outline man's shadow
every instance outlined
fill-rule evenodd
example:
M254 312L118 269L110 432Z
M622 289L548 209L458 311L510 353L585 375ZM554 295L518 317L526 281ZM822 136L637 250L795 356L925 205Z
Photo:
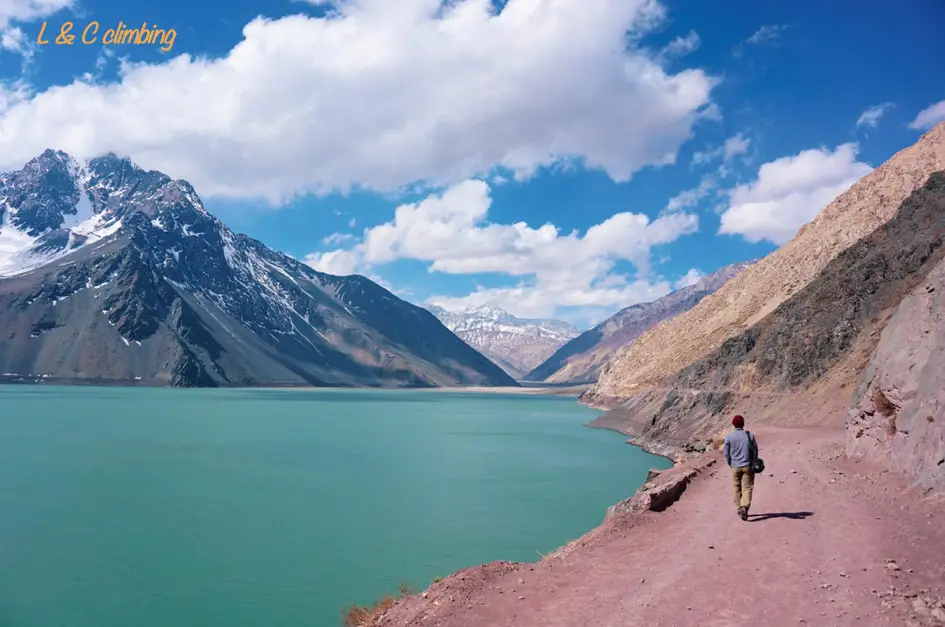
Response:
M776 513L754 514L748 514L749 522L756 522L776 518L785 518L795 520L802 520L814 515L813 512L803 511L805 512L786 512Z

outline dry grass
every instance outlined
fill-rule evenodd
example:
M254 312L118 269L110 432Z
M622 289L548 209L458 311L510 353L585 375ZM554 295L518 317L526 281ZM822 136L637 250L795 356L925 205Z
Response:
M342 617L342 623L343 627L371 627L389 609L402 599L412 595L413 593L407 584L401 584L398 596L386 595L376 602L371 606L361 606L354 603L344 611Z

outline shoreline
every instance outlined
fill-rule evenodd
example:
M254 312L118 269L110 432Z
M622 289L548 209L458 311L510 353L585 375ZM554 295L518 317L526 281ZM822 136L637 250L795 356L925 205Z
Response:
M612 431L618 433L627 438L626 444L640 449L650 455L668 460L671 464L671 469L676 468L684 464L685 460L680 459L679 456L673 457L664 452L660 452L650 449L645 442L639 442L637 437L625 432L614 426L603 424L594 424L601 417L599 416L592 421L584 425L589 428Z
M79 378L56 378L39 375L0 374L0 385L50 385L84 387L157 388L188 390L304 390L311 391L334 390L358 390L463 393L558 396L578 398L589 387L585 384L573 386L453 386L431 387L385 387L363 386L321 386L288 384L282 385L276 382L267 382L257 385L236 385L209 387L184 387L172 386L151 380L126 380Z

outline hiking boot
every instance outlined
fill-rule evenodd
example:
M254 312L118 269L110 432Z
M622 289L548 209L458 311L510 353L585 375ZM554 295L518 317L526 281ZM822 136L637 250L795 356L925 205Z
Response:
M742 508L739 508L739 514L740 518L744 521L748 521L748 508L744 507L740 507Z

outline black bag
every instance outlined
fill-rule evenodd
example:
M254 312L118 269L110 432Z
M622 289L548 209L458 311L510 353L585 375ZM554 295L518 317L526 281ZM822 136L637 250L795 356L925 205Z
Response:
M747 432L749 440L749 446L750 466L753 474L760 474L764 472L765 466L763 459L758 456L758 451L757 444L752 433L751 432Z

